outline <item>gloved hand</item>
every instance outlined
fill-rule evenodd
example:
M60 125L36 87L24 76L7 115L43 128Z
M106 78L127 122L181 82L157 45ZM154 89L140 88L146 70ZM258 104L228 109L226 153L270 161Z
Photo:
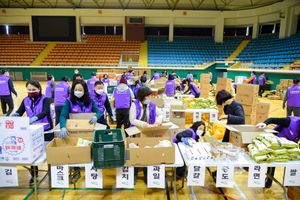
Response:
M189 138L182 138L181 140L185 145L189 145L189 141L188 143Z
M109 116L110 123L111 125L114 124L114 120L113 120L112 116Z
M16 117L20 116L19 113L15 113L10 116L12 117Z
M95 116L93 116L89 122L91 124L96 124L97 122L97 117Z
M32 117L31 119L30 117L29 124L31 124L39 119L36 117Z
M66 138L69 134L68 130L65 128L61 128L61 130L59 134L59 138Z
M256 128L260 128L263 129L267 126L266 125L265 123L258 123L256 126Z

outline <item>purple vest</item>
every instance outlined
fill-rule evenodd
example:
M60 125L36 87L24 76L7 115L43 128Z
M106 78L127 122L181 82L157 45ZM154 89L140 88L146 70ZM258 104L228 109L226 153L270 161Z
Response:
M94 93L94 85L96 81L99 81L97 78L93 77L89 79L88 79L87 83L90 94L92 94L93 91Z
M117 85L119 85L120 81L121 78L120 77L117 81Z
M154 80L160 79L160 74L156 72L155 74L154 72Z
M180 91L184 91L186 86L187 85L182 84L182 81L180 84Z
M296 84L292 86L293 87L288 88L287 93L288 98L287 102L287 106L296 107L300 107L300 102L299 104L300 96L300 86Z
M124 92L120 92L117 88L114 88L114 92L113 95L114 93L115 104L115 108L130 108L131 98L130 88L129 88L125 91Z
M286 128L283 127L283 128L277 136L279 137L283 137L289 140L294 141L299 135L300 118L300 117L289 116L290 120L290 125ZM279 126L277 126L273 129L275 129Z
M197 135L193 129L191 128L185 130L184 131L188 130L192 132L192 136L191 139L192 137L195 141L197 139ZM178 141L178 140L175 136L172 140L174 144L175 143L181 142L182 141Z
M134 94L136 97L137 93L138 90L141 86L138 84L135 85L135 90L134 91L132 90ZM132 86L128 86L131 88L132 89Z
M104 105L106 100L107 95L104 91L101 95L96 94L94 90L91 95L91 98L94 99L95 103L96 103L98 108L101 112L102 113L104 113L105 109Z
M170 80L166 81L165 95L166 94L172 94L170 95L175 94L175 81L173 80Z
M28 97L28 96L24 98L24 103L25 109L27 116L31 118L38 115L39 114L43 111L43 100L48 97L44 96L46 95L41 95L43 96L39 97L38 98L34 103L34 109L31 108L32 103L32 99ZM45 125L44 126L44 130L46 130L50 128L51 127L47 117L49 116L47 114L45 117L41 119L36 121L35 123L49 123ZM50 108L50 105L49 106Z
M46 85L45 94L46 97L51 98L52 98L52 96L51 89L52 89L51 85L54 81L53 80L49 80Z
M80 105L78 103L74 104L71 102L69 98L68 99L68 100L70 104L70 109L69 113L92 113L92 100L90 100L90 103L88 107L87 107L83 104L81 109Z
M259 81L258 79L259 82L259 85L265 85L265 79L264 75L260 75L259 77Z
M200 91L198 87L196 86L194 82L190 82L190 91L195 97L195 95L200 93Z
M103 84L104 83L107 83L108 87L110 84L110 80L108 79L102 79Z
M156 105L155 103L151 101L149 105L149 124L154 124L156 120ZM142 106L141 108L140 102L137 98L134 102L136 107L136 119L138 119L139 120L141 116Z
M250 82L250 84L256 84L256 75L252 75L253 78Z
M8 85L8 80L11 79L7 76L3 74L4 75L0 76L0 88L1 88L0 92L0 96L9 95L11 94L11 92Z
M128 80L135 75L132 74L134 73L127 73L126 76L127 81Z
M65 100L69 97L69 91L68 91L70 86L69 85L67 82L63 81L61 81L61 82L55 85L54 94L54 104L57 105L64 105Z

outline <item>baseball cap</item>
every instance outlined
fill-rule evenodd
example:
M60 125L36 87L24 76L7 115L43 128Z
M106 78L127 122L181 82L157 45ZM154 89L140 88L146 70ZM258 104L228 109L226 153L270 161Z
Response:
M4 67L1 71L1 74L5 74L4 73L9 71L9 69L5 68Z

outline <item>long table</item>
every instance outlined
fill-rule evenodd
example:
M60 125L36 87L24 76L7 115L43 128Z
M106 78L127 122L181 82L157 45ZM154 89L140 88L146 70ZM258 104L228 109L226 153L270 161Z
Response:
M258 164L246 153L244 153L243 156L239 157L239 158L238 162L234 162L232 163L236 166L244 167L248 167L253 164ZM177 144L182 155L183 159L187 166L189 166L193 164L199 164L199 160L189 160L185 152L187 148L193 148L191 147L186 145L181 142ZM276 162L266 163L266 167L285 167L289 165L300 165L300 161L290 161L286 162ZM205 162L206 167L217 167L219 163L223 162L221 161L216 161L213 159L209 159L207 160L203 160L203 162ZM286 200L288 200L286 189L283 185L270 174L267 174L267 178L268 177L272 179L283 188L285 197ZM234 187L238 190L243 199L245 200L249 199L246 196L238 186L235 182ZM189 185L190 193L190 199L197 199L194 193L193 187ZM194 145L201 146L206 145L207 147L210 143L203 143L199 142Z

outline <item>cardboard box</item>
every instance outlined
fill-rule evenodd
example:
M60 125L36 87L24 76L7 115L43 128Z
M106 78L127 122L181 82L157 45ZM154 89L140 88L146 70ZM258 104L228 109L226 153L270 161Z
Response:
M224 89L225 90L229 91L230 93L231 89L232 79L226 78L220 78L220 76L217 80L216 91L217 92Z
M240 103L244 105L248 105L253 106L257 104L258 100L258 94L257 94L253 96L236 96L235 99L236 100L240 102Z
M248 125L256 125L256 115L255 114L253 115L245 115L245 124Z
M210 74L206 73L202 73L201 75L200 73L200 81L205 79L206 80L210 80Z
M175 163L175 147L174 145L169 137L167 138L127 138L126 141L126 165L128 166L139 165L152 165L167 164L171 164ZM167 140L171 141L173 145L172 147L161 147L153 148L157 144L164 139ZM141 148L129 148L129 143L134 143L140 147ZM144 148L146 146L151 146L152 148Z
M165 82L155 82L154 87L157 88L161 88L159 87L165 88Z
M288 189L287 193L288 197L292 200L299 200L300 198L300 186L288 186L287 190Z
M55 165L66 164L87 163L91 163L91 147L89 146L75 146L77 142L78 138L76 137L68 137L64 139L60 138L55 138L48 144L46 148L47 158L47 163L50 164ZM81 138L86 139L92 141L92 137L83 137Z
M138 135L139 134L141 138L161 137L169 137L169 129L170 129L172 125L165 125L167 126L149 127L138 127L136 126L125 129L126 133L130 136L134 135Z
M171 109L174 110L184 110L188 107L189 103L188 102L176 101L171 101L170 104Z
M43 125L29 125L29 117L0 117L0 163L11 164L15 164L19 163L26 164L31 164L40 156L45 152L44 143L44 132Z
M252 125L224 125L226 128L230 130L230 136L229 141L235 145L236 146L241 147L245 147L249 144L252 143L252 139L256 137L259 133L267 133L265 132L273 133L277 131L275 131L267 128L265 129L259 129Z
M181 110L180 112L180 110L176 111L171 110L170 113L170 121L172 122L181 128L185 128L185 122L186 114L185 110Z
M247 115L251 115L256 114L257 109L257 105L242 105L244 110L244 114Z
M259 85L249 84L238 84L237 87L237 92L236 94L237 96L250 97L254 95L257 95L259 90Z
M157 107L164 107L164 100L161 98L151 98L151 101L155 103Z
M185 130L186 129L171 129L169 130L170 136L171 140L172 139L176 137L178 133L179 133Z
M257 103L257 109L256 114L259 115L268 115L270 110L270 104L268 103L259 103L261 102Z

